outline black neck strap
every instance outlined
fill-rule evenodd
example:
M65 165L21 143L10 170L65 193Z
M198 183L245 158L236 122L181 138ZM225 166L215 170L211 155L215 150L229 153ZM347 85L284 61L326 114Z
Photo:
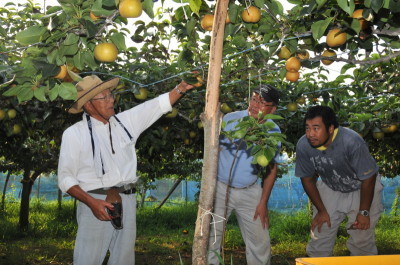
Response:
M95 147L94 143L93 132L92 123L89 115L87 114L86 113L86 118L91 139L92 150L93 158L95 155ZM129 132L119 119L114 115L113 116L118 122L127 134L130 140L134 139L133 138ZM103 175L105 173L104 168L103 162L102 159L101 154L100 152L100 156L102 167L102 171ZM110 140L111 138L111 128L109 123ZM112 141L111 144L112 146ZM112 148L113 150L113 147Z
M91 140L92 149L93 157L95 156L95 148L93 134L92 123L89 115L87 113L86 116L88 127L90 132ZM103 161L102 158L101 154L100 152L100 157L102 168L102 172L103 176L105 174Z
M94 141L93 136L92 125L90 117L87 113L86 115L87 123L90 133L91 139L92 150L93 156L94 158L95 150Z
M133 138L129 132L119 119L118 119L116 115L113 115L113 116L118 122L125 131L127 134L130 140L134 139Z

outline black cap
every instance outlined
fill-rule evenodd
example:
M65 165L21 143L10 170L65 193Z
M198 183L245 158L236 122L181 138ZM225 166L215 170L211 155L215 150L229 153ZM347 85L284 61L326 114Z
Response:
M258 94L261 95L263 99L267 102L272 102L276 105L280 104L279 103L280 92L273 86L268 84L263 84L253 90L253 92Z

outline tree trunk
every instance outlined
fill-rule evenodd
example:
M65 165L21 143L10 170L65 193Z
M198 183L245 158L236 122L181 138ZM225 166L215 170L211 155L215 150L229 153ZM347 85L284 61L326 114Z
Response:
M163 205L168 199L180 183L181 183L182 179L183 178L178 178L180 179L177 179L173 186L171 188L167 195L165 197L157 207L156 209L160 209Z
M73 214L75 220L76 218L77 204L77 200L78 199L74 198L74 203L73 212L74 216Z
M145 197L147 190L148 189L144 188L143 189L140 193L140 199L141 197L140 202L140 206L138 207L142 208L144 207L145 199Z
M229 0L217 0L211 40L209 66L207 85L205 111L201 116L204 126L204 156L201 185L197 218L192 251L192 264L197 265L203 265L207 264L207 251L210 228L211 213L214 201L218 160L219 136L220 127L222 115L219 110L219 90L221 70L224 30Z
M62 192L59 188L58 190L58 194L57 198L58 204L58 210L61 210L62 206Z
M30 196L34 182L39 175L40 175L42 171L35 171L31 176L30 174L30 170L25 170L24 173L22 183L22 192L21 197L20 212L19 223L19 227L21 231L27 231L29 224L29 210Z
M9 180L11 173L10 169L7 173L7 174L3 190L2 198L1 207L2 211L4 211L5 207L5 196Z
M187 180L186 178L185 185L185 206L187 206L188 198L188 185Z
M30 177L30 170L25 170L24 173L22 181L21 180L22 185L22 189L20 206L19 227L22 231L26 231L29 225L29 204L31 189L32 191L33 182Z
M40 196L40 187L41 179L39 176L37 184L37 197L39 200Z

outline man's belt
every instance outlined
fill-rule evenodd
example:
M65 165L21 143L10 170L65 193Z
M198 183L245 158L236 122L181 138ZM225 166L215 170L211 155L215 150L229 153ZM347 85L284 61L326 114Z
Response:
M136 184L127 184L129 185L124 185L119 187L101 188L88 191L90 193L105 195L107 195L107 191L112 188L115 189L117 189L119 193L127 194L129 194L127 195L136 193Z
M226 185L231 188L236 189L246 189L251 187L255 184L257 183L257 178L256 181L246 186L242 187L235 187L231 185L230 185L223 183Z

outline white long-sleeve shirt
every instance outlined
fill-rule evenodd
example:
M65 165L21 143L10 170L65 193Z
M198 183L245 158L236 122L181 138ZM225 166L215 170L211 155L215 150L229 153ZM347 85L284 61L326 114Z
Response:
M168 93L165 93L154 99L145 102L133 108L116 115L123 125L128 131L132 137L131 140L124 129L114 117L110 117L111 132L113 147L115 154L112 154L109 128L109 124L105 124L93 118L90 118L93 130L95 149L101 156L104 166L105 174L99 176L95 161L93 154L92 143L92 139L86 118L84 113L83 120L76 123L65 130L62 137L58 168L58 183L59 187L63 192L67 192L72 186L78 185L85 191L116 186L120 186L131 183L135 183L138 179L136 175L137 165L137 160L135 147L136 141L141 133L155 122L165 113L172 110Z

